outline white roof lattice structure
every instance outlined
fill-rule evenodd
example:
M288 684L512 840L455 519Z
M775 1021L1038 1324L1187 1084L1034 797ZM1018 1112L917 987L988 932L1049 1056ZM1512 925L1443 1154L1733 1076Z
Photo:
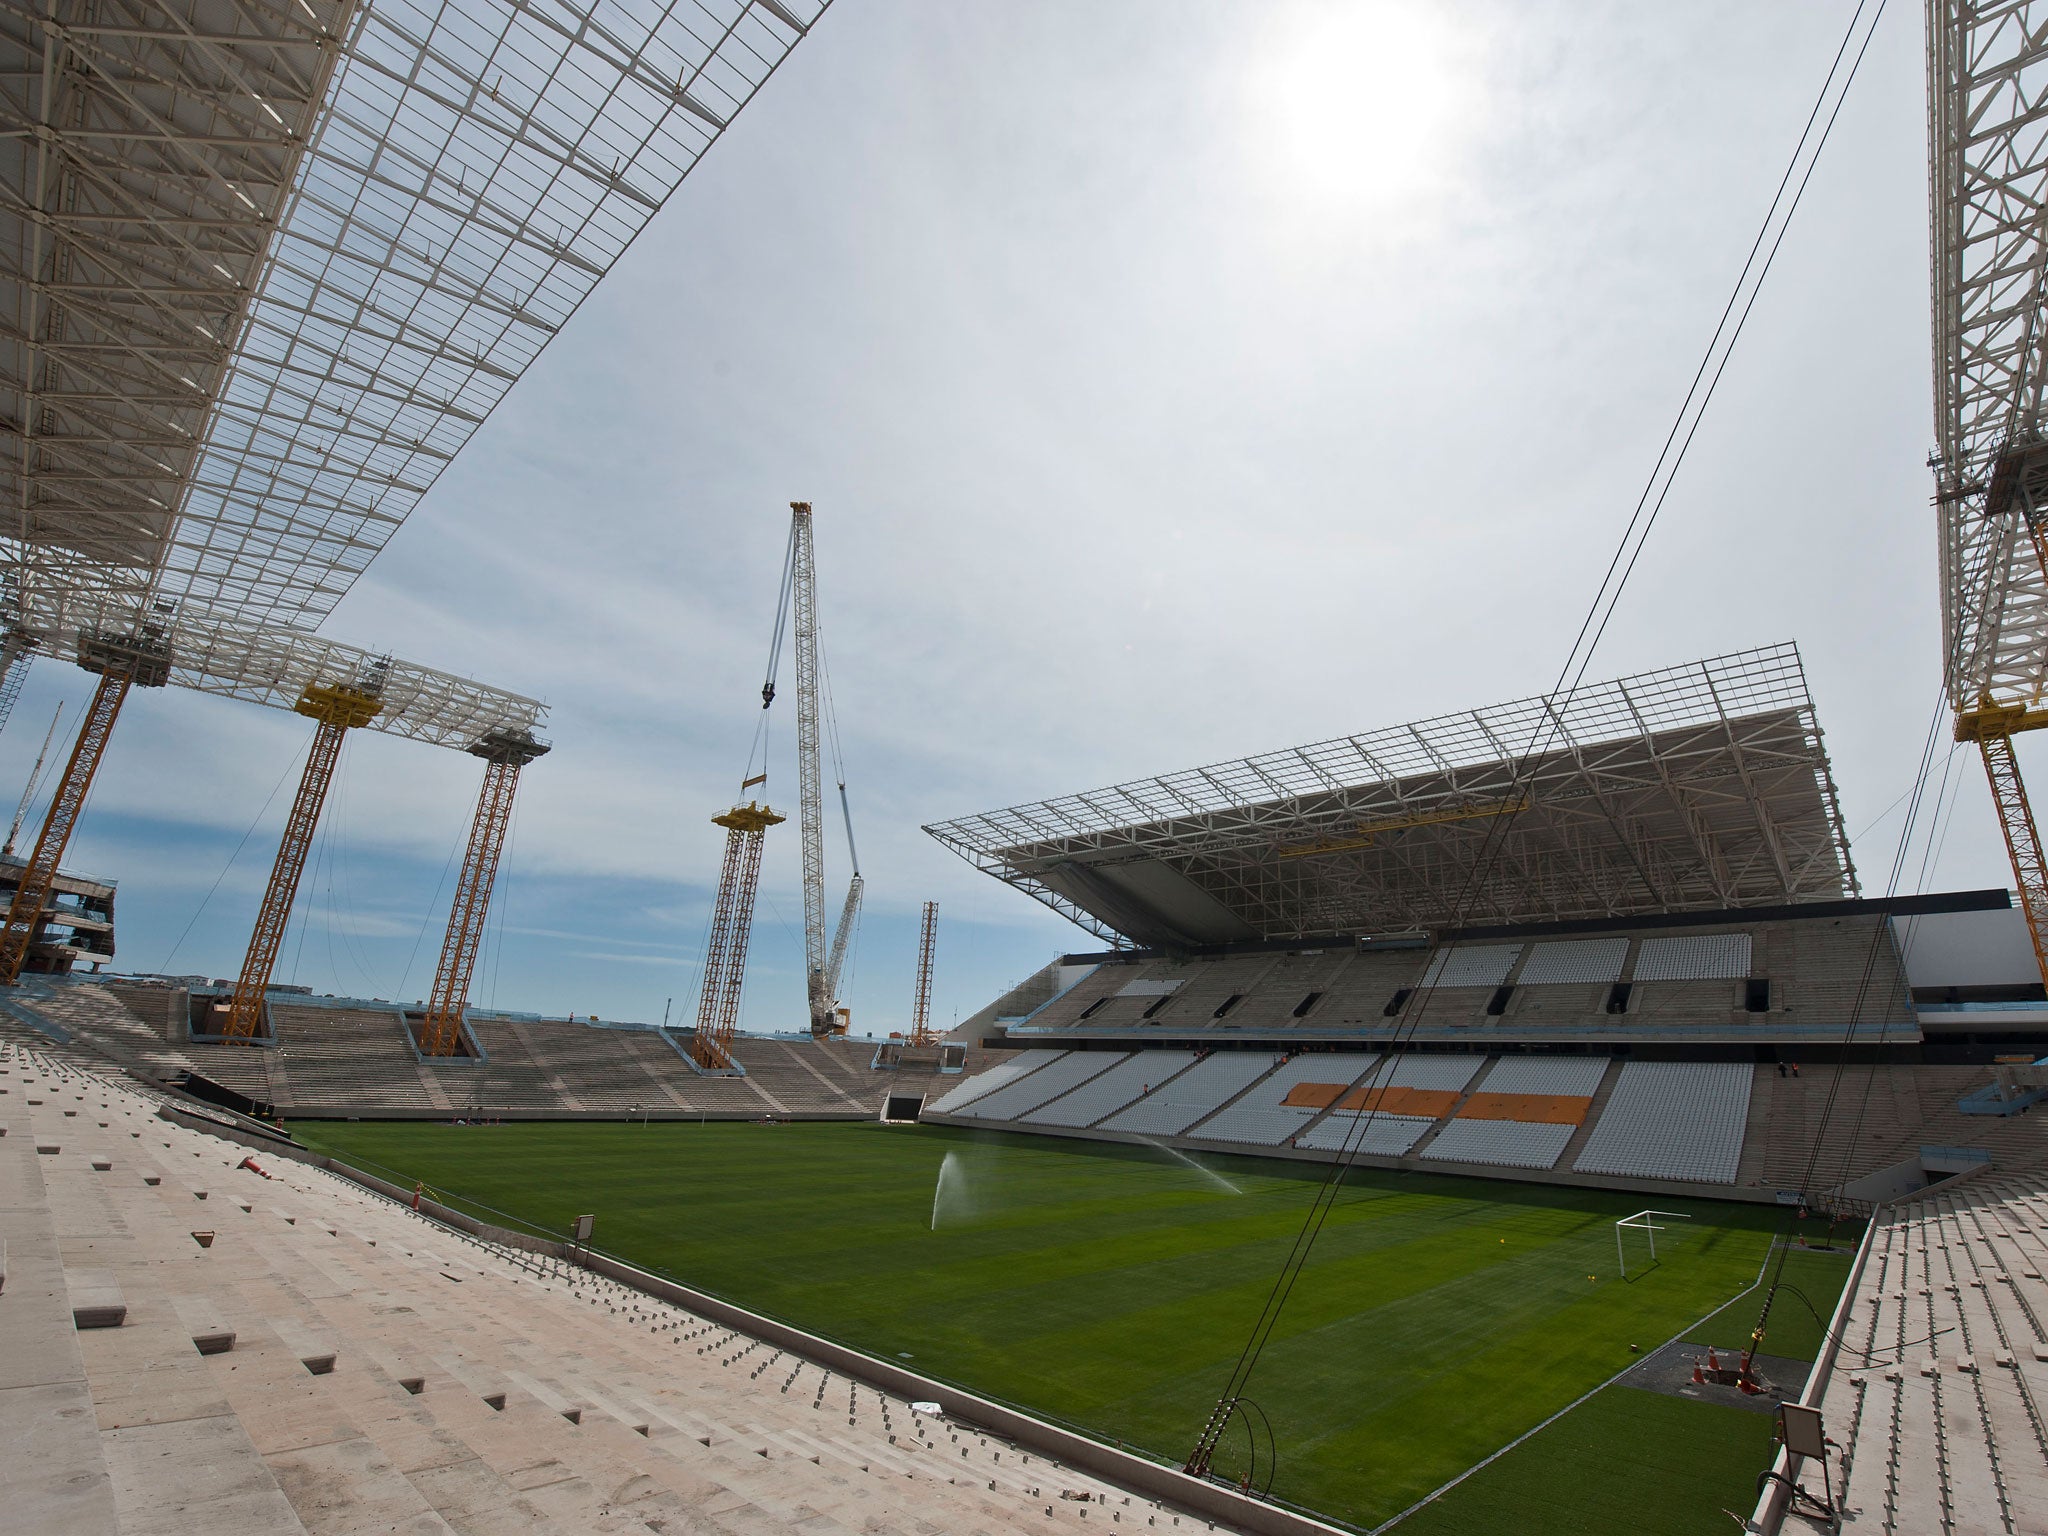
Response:
M2036 704L2048 682L2048 578L2030 528L2048 515L2048 438L2042 419L2044 269L2048 269L2048 233L2040 213L2048 196L2048 4L2040 0L1931 0L1929 7L1933 329L1937 496L1945 628L1945 681L1955 709Z
M1841 899L1857 887L1826 755L1796 648L1787 644L1583 687L1561 700L1524 700L955 820L925 829L974 864L1112 942L1172 948L1331 933L1379 933L1450 924L1536 922ZM1490 830L1497 847L1480 881L1471 877Z
M108 651L125 652L136 639L167 660L160 676L142 669L148 681L290 710L313 684L359 686L372 677L384 707L366 728L430 744L467 750L488 736L534 737L543 721L546 707L538 701L459 676L340 643L312 633L206 610L195 604L159 604L140 615L129 601L111 594L74 593L56 602L45 596L23 628L46 652L99 670Z
M339 55L347 0L290 4L114 0L0 9L0 430L0 533L20 586L140 584L162 563L263 264Z
M824 0L58 0L0 12L0 426L0 548L9 620L59 654L126 621L198 649L171 665L172 682L289 705L301 674L345 674L368 655L311 634L398 528L434 479L830 3ZM530 729L538 704L430 669L393 664L384 675L419 679L414 706L378 723L401 734L461 743L473 724Z
M14 429L1 531L22 590L41 585L119 586L282 623L316 624L338 601L459 448L808 29L830 0L384 0L372 7L345 0L54 0L44 14L0 16L0 247L11 332L0 339L0 405Z
M232 367L170 553L164 591L296 623L331 610L445 466L827 6L828 0L384 0L360 10Z

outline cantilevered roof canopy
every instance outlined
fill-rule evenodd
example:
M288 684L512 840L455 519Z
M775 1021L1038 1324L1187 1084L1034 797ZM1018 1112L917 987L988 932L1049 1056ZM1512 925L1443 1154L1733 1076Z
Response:
M397 529L439 473L829 4L826 0L181 0L54 0L0 8L0 552L18 595L55 586L179 600L276 624L316 627Z
M485 733L530 731L542 712L535 700L328 642L313 632L477 427L831 2L827 0L145 0L41 0L0 10L0 671L26 645L81 659L103 643L165 653L154 679L290 708L303 686L372 669L388 702L378 728L461 747Z
M138 585L161 565L267 254L333 76L354 4L338 0L59 0L0 8L0 531L18 587Z
M1386 932L1459 923L1548 921L1839 899L1857 890L1825 751L1796 648L1788 644L1581 688L1568 698L1510 703L953 821L925 829L971 862L1111 941L1172 948L1313 934Z

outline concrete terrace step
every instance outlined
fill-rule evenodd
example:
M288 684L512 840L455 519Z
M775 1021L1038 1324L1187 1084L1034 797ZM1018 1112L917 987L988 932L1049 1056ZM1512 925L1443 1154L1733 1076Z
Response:
M269 1181L241 1169L242 1148L154 1117L155 1100L35 1052L38 1107L0 1097L0 1113L27 1131L0 1141L0 1236L10 1243L11 1272L0 1316L0 1423L70 1481L52 1488L0 1457L1 1509L36 1508L38 1531L302 1530L320 1536L385 1530L556 1533L803 1530L809 1536L895 1531L1075 1533L1123 1524L1173 1529L1174 1514L961 1426L915 1416L905 1401L600 1276L478 1242L314 1166L268 1158ZM102 1137L126 1136L113 1170L95 1173L84 1150L38 1158L30 1143L82 1103L108 1121ZM68 1325L73 1288L87 1293L111 1277L126 1309L123 1326L76 1334ZM17 1350L11 1330L22 1317L39 1321L35 1347ZM26 1058L11 1041L0 1045L9 1090ZM818 1084L798 1063L788 1076Z

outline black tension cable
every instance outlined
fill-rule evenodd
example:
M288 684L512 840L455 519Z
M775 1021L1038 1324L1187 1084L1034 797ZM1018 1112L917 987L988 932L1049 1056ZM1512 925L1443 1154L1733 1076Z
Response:
M1860 0L1699 367L1550 695L1567 703L1581 683L1718 385L1830 135L1886 5L1880 0L1789 204L1784 201L1862 18L1868 0ZM1183 1470L1192 1475L1209 1477L1212 1455L1243 1399L1243 1393L1379 1111L1376 1100L1356 1121L1315 1195L1227 1382ZM1489 821L1477 856L1452 907L1454 927L1462 924L1528 801L1524 788L1542 751L1564 726L1556 706L1548 708L1510 773L1517 809ZM1377 1082L1405 1054L1439 982L1429 978L1407 999L1388 1047L1369 1080ZM1783 223L1758 269L1757 260L1783 205ZM1746 303L1740 301L1754 269L1757 279ZM1717 367L1713 361L1725 333L1728 339Z
M1815 1207L1814 1193L1821 1182L1821 1164L1842 1092L1849 1050L1863 1018L1887 931L1884 924L1874 925L1837 1053L1834 1074L1822 1098L1821 1112L1812 1134L1799 1192L1803 1211ZM1923 803L1926 785L1932 769L1935 740L1944 711L1942 699L1937 699L1923 747L1919 770L1885 888L1886 897L1897 895ZM1742 1378L1749 1379L1751 1361L1763 1343L1778 1290L1789 1287L1783 1277L1794 1247L1781 1236L1759 1316L1741 1365ZM1845 1140L1834 1183L1846 1185L1855 1146L1860 1138L1875 1083L1875 1072L1866 1072L1851 1134ZM1844 1217L1845 1198L1832 1199L1822 1208L1829 1219L1826 1234L1829 1244Z

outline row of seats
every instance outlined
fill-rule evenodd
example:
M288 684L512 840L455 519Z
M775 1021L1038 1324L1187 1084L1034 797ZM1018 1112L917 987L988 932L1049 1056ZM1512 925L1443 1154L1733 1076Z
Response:
M1448 1122L1420 1155L1424 1159L1507 1167L1550 1168L1559 1160L1576 1129L1573 1125L1495 1120L1455 1119Z
M1022 1118L1026 1113L1112 1068L1124 1059L1123 1053L1069 1053L1060 1053L1034 1071L1007 1086L965 1105L958 1113L977 1118L1010 1120Z
M962 1113L969 1106L1065 1054L1056 1048L1026 1049L1011 1058L998 1061L980 1073L967 1076L963 1081L927 1106L932 1113Z
M1288 1144L1332 1101L1326 1097L1318 1104L1287 1103L1299 1088L1312 1084L1347 1089L1378 1057L1316 1052L1287 1059L1235 1101L1198 1127L1194 1133L1202 1139L1250 1145L1276 1146Z
M1334 1110L1295 1140L1298 1147L1333 1151L1354 1152L1364 1156L1399 1157L1407 1155L1414 1145L1438 1123L1435 1119L1378 1112L1370 1113Z
M1195 1052L1180 1050L1135 1052L1116 1066L1022 1117L1032 1123L1079 1127L1091 1125L1151 1092L1154 1084L1163 1084L1196 1061Z
M932 1108L982 1121L1171 1136L1249 1147L1288 1146L1396 1157L1416 1152L1424 1161L1533 1169L1553 1168L1583 1134L1576 1172L1724 1184L1736 1182L1746 1138L1751 1068L1740 1064L1631 1062L1620 1065L1603 1107L1598 1095L1612 1068L1605 1057L1408 1053L1384 1059L1374 1053L1218 1053L1198 1058L1185 1051L1094 1052L1041 1049L1025 1053L956 1089Z
M1144 1135L1180 1135L1270 1071L1279 1058L1264 1052L1228 1052L1206 1056L1155 1091L1103 1123L1105 1129Z
M1627 937L1614 936L1582 940L1545 940L1526 945L1518 943L1460 945L1434 952L1419 985L1451 987L1496 987L1513 981L1521 985L1611 983L1623 978L1631 943ZM1636 941L1633 981L1740 979L1752 974L1752 936L1745 932L1649 937Z
M1145 1030L1149 1032L1377 1029L1419 989L1430 988L1425 1010L1433 1024L1448 1026L1650 1030L1670 1026L1723 1028L1768 1021L1839 1023L1850 1017L1911 1023L1914 1011L1888 919L1869 917L1762 922L1737 930L1475 942L1434 949L1328 949L1104 964L1031 1012L1031 1029ZM1768 992L1750 992L1750 977L1769 979Z
M1574 1164L1576 1171L1728 1184L1736 1182L1747 1124L1752 1068L1736 1063L1632 1062L1623 1067L1603 1113Z
M278 1039L269 1047L193 1042L186 1036L187 994L175 988L44 981L29 983L17 1003L29 1013L143 1078L169 1082L188 1070L289 1117L397 1112L467 1117L507 1112L622 1113L635 1110L757 1116L875 1113L891 1087L932 1082L934 1062L896 1072L871 1070L872 1042L794 1042L741 1036L733 1048L746 1076L705 1076L695 1072L666 1032L472 1014L468 1027L484 1057L421 1063L396 1007L331 1007L274 999L270 1011ZM978 1048L968 1054L976 1067L991 1058Z

